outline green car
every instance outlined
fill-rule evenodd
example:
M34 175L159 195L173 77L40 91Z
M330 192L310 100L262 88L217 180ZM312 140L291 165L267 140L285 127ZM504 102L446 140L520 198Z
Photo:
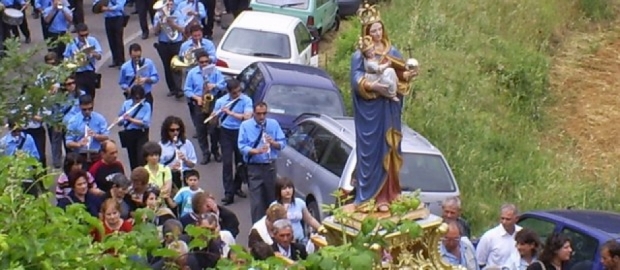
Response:
M340 19L337 0L251 0L250 7L252 10L286 15L299 18L303 22L304 22L310 31L321 35L332 29L338 30Z

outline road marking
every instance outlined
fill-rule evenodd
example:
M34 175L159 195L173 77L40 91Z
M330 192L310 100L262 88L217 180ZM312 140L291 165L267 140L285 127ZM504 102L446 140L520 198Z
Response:
M99 60L95 66L95 70L98 70L112 57L111 50L108 50L107 52L103 54L101 59ZM135 33L131 35L124 40L123 49L124 51L128 44L129 44L142 35L141 30L137 29L139 30ZM150 26L149 29L149 34L151 34L152 26ZM150 39L148 39L144 41L148 41ZM107 40L107 35L106 38Z

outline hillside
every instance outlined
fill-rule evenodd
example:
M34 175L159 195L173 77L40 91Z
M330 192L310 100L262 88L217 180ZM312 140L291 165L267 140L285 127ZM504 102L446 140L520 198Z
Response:
M471 220L477 233L496 223L498 207L504 202L514 202L524 210L572 206L599 209L620 209L612 203L616 192L608 185L617 182L612 164L620 158L620 147L615 145L617 135L614 123L619 110L614 87L620 80L614 73L620 69L617 51L620 47L620 42L613 38L616 29L612 28L616 12L611 0L509 0L501 1L477 0L456 2L448 0L393 0L381 6L382 16L391 41L407 56L407 46L421 63L422 73L414 85L415 97L407 99L405 119L408 124L427 137L443 151L451 165L461 188L466 217ZM325 65L338 82L346 97L349 93L348 76L349 60L360 29L355 20L349 20L335 39Z

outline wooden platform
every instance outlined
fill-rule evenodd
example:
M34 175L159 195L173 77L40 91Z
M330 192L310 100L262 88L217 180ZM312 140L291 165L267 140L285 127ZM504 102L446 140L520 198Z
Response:
M348 204L342 207L342 208L347 215L350 216L350 219L345 220L346 225L360 231L362 223L366 218L374 218L379 220L388 219L394 222L398 222L400 220L417 220L426 218L430 215L430 211L422 204L416 209L409 212L401 217L396 216L392 216L390 212L382 212L364 213L357 211L357 207L353 204Z

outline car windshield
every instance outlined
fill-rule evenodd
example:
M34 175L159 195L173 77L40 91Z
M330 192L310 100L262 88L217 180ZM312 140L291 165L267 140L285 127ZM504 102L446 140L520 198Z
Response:
M272 85L266 93L264 100L269 106L269 112L274 113L298 116L303 113L310 113L325 114L331 116L344 116L344 110L338 90L328 90L317 88L299 86L281 85Z
M414 191L420 188L422 192L454 192L456 189L453 179L443 158L439 155L412 153L403 153L403 164L401 170L400 177L401 187L403 191Z
M289 59L291 55L289 36L283 34L240 28L232 28L222 45L222 50L233 53L242 55L278 59Z
M284 7L288 8L292 8L296 9L305 10L308 8L309 4L309 0L256 0L256 3L271 5L284 8Z

